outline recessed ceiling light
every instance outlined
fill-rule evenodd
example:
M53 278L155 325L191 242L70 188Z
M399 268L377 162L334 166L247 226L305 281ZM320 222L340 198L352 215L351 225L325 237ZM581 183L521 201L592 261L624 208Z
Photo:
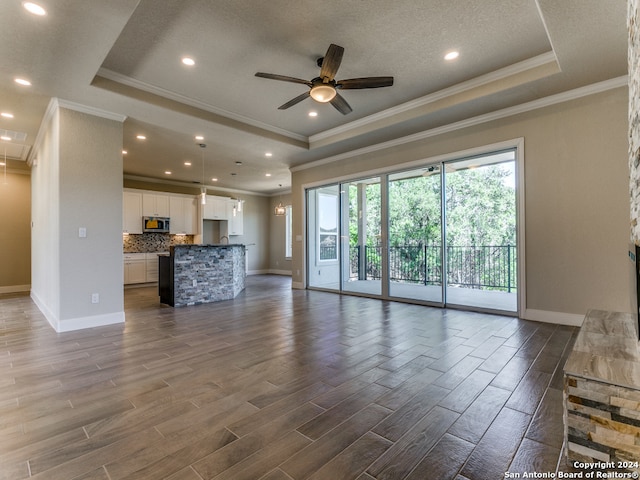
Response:
M0 113L1 116L6 118L13 119L14 117L14 115L8 112L4 112Z
M269 152L268 152L264 154L266 155L264 156L268 157L272 157L273 154Z
M200 141L204 140L204 136L198 135L196 135L195 138L195 140Z
M453 60L459 57L459 52L457 51L451 51L446 54L445 53L444 59L447 60Z
M0 136L0 140L7 141L11 141L12 139L11 137L7 136Z
M265 176L267 177L271 177L271 173L266 173Z
M238 175L236 174L238 173L233 172L229 175L234 176Z
M186 166L190 166L193 164L189 161L185 161L184 164Z
M122 154L125 155L129 152L126 150L122 150Z
M31 82L25 79L21 78L16 78L14 79L15 83L16 83L23 86L31 86Z
M183 57L181 61L182 61L183 64L189 66L193 66L195 65L195 61L193 58L187 57Z
M31 2L23 2L22 4L25 9L29 12L35 15L42 16L46 15L46 10L41 6L35 3Z
M241 166L242 164L242 162L241 161L237 161L236 160L235 165Z
M216 177L212 178L211 177L211 181L216 182L218 181L218 178L214 178Z
M309 117L317 117L318 115L319 114L315 111L310 111L308 114Z
M142 135L137 135L136 138L140 140L146 140L146 136Z
M172 173L172 172L167 170L168 171L163 172L167 175L171 175Z

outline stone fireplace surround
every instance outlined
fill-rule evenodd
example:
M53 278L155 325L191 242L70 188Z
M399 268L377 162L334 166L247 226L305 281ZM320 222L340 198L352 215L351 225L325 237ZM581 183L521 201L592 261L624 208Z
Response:
M638 348L636 318L631 313L620 313L592 310L587 315L577 337L572 351L564 367L564 403L565 453L569 466L579 462L589 465L600 463L602 470L615 470L640 473L640 393L640 352Z

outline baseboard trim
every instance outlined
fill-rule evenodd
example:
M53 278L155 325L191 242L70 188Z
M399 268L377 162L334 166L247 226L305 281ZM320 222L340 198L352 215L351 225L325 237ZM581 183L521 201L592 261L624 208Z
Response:
M29 292L31 287L30 285L13 285L9 286L6 286L0 287L0 294L18 293Z
M79 317L71 319L61 320L52 312L48 309L46 305L38 296L35 292L31 291L30 296L47 321L56 332L61 333L84 329L123 323L125 322L125 315L124 311L86 317Z
M285 270L269 269L268 272L270 274L288 276L292 276L292 272L289 270Z
M46 305L40 298L37 293L31 290L30 297L36 305L47 321L55 331L58 321L57 317L50 311Z
M269 272L269 270L248 270L247 273L247 275L255 275L268 274Z
M80 317L71 319L61 320L57 322L57 327L54 327L59 333L104 326L125 323L125 315L124 311L111 313L86 317Z
M586 315L573 314L539 310L531 309L527 309L519 316L524 319L560 325L577 326L581 326Z
M302 282L292 282L292 289L305 289L304 283Z

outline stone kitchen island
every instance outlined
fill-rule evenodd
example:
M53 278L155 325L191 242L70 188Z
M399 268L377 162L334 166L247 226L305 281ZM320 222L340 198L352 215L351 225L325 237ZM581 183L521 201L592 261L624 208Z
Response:
M245 267L245 245L235 244L202 245L194 244L171 246L169 255L159 257L159 288L160 302L171 306L178 307L194 305L232 299L236 297L245 287L246 272Z

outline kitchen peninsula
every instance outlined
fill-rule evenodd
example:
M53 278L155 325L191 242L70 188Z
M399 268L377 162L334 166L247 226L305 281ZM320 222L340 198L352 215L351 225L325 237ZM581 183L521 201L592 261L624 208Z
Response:
M161 303L176 307L194 305L232 299L236 297L245 287L246 272L245 267L245 246L240 244L230 244L204 245L195 244L171 246L169 255L159 257L159 291Z

